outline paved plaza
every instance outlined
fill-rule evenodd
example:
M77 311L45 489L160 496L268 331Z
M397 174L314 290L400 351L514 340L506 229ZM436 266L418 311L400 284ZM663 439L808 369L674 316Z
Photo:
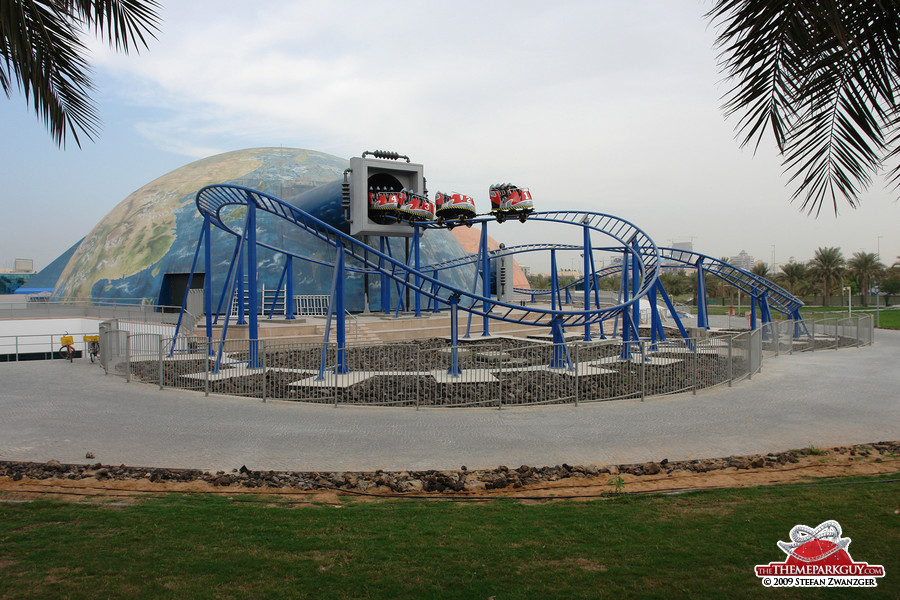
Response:
M877 330L874 346L798 354L766 360L761 373L732 387L639 400L496 409L424 409L346 406L335 407L222 396L166 389L109 376L88 360L0 363L0 460L44 461L56 459L64 463L88 463L229 471L242 465L255 470L342 470L487 468L502 465L610 464L748 454L814 445L818 447L900 439L900 331Z

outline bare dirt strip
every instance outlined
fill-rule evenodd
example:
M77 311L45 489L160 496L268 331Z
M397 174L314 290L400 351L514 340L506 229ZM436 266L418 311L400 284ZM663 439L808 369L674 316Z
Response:
M383 484L387 473L356 473L353 478L380 483L366 487L360 484L339 486L332 484L333 479L317 473L294 473L288 478L274 476L272 471L263 473L251 487L247 485L247 474L225 475L196 472L176 474L181 480L167 480L158 476L159 470L121 467L102 468L72 473L56 463L3 463L6 475L0 477L0 501L12 502L48 498L66 501L108 503L121 507L147 496L169 494L210 494L226 496L235 500L269 498L274 503L296 506L319 504L339 504L342 500L379 501L396 498L416 498L467 501L497 498L518 498L524 501L544 501L556 499L585 499L611 497L623 494L671 493L714 488L734 488L803 483L820 483L831 479L863 475L900 474L900 455L897 442L881 442L876 444L834 448L792 450L773 455L634 465L595 466L580 471L570 467L570 476L559 477L562 467L550 468L544 480L516 480L516 485L491 485L500 478L507 479L509 469L489 470L472 480L480 483L458 490L429 491L407 484L411 477L428 477L421 474L396 473L388 485Z

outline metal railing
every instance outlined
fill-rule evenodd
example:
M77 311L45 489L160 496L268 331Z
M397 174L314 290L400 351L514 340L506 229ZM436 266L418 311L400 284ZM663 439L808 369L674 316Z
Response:
M172 337L179 319L179 307L174 307L128 303L80 300L72 300L64 302L44 301L31 301L8 303L0 303L0 318L14 320L45 319L96 319L98 328L102 329L104 323L113 325L108 328L125 331L124 335L155 334L160 337ZM83 340L83 335L98 335L97 329L85 324L75 326L80 329L37 334L0 335L0 362L30 359L54 359L61 346L60 338L65 335L74 335L76 352L86 356L87 344ZM181 332L192 332L199 318L186 311L181 318ZM101 340L101 357L110 353L103 351L103 340Z
M61 337L69 335L73 337L76 356L87 356L88 345L82 338L86 335L97 335L97 330L73 332L69 331L40 334L24 334L0 336L0 362L17 362L21 360L50 359L60 358L58 352L62 346Z
M616 339L558 344L508 338L486 342L465 342L453 349L445 340L432 339L397 344L361 345L339 348L333 343L327 345L263 340L211 341L204 337L169 337L153 333L133 333L117 329L101 329L101 363L111 372L156 385L221 394L342 405L386 405L415 407L510 406L604 401L625 398L644 398L732 385L759 372L764 361L797 351L816 351L872 344L874 325L871 315L827 317L806 323L776 322L751 331L686 340L622 342Z

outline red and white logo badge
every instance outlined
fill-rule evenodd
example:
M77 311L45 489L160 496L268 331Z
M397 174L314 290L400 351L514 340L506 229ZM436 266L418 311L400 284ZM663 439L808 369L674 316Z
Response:
M822 523L814 529L805 525L796 525L790 531L790 542L778 541L776 545L788 555L784 562L771 562L767 565L756 565L755 571L765 587L877 587L876 579L884 576L884 566L853 561L847 549L852 539L843 537L840 524L832 519Z

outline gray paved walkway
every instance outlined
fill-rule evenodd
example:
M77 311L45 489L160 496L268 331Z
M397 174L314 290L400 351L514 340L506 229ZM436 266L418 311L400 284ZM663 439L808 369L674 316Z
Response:
M86 360L72 364L62 361L0 364L0 459L84 463L87 450L106 464L231 470L244 464L253 469L300 470L347 470L448 468L591 463L609 464L665 459L676 460L782 450L793 447L822 446L900 439L900 332L878 331L875 346L784 356L766 361L762 373L733 387L638 401L629 400L590 404L503 409L425 409L315 406L165 390L107 375Z

